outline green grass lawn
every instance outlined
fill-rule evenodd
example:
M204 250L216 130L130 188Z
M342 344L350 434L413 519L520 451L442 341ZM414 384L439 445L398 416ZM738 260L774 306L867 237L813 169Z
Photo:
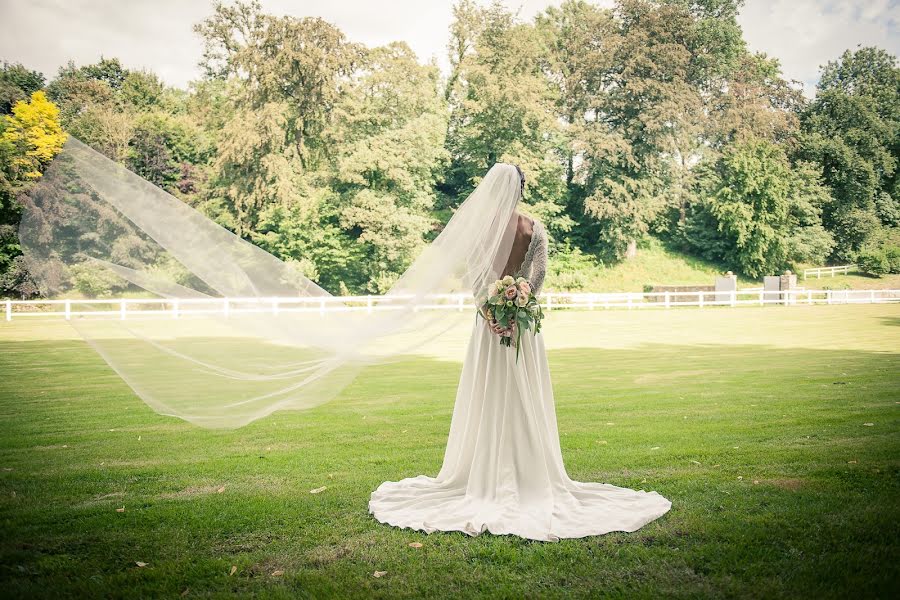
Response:
M733 597L752 598L891 597L900 590L900 304L549 313L544 324L565 463L571 478L657 491L672 501L672 511L638 531L545 543L486 533L473 539L460 532L426 534L382 525L367 513L368 496L382 481L439 472L458 378L466 330L431 355L374 369L329 403L307 411L278 413L235 431L209 431L153 413L63 321L0 322L0 593L4 597L222 597L235 594L290 598L301 597Z

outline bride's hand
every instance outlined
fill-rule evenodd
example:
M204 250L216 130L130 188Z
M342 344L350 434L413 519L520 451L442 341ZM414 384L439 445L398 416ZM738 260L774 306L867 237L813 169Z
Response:
M492 319L488 324L492 332L500 336L505 330L504 328L500 326L498 322Z

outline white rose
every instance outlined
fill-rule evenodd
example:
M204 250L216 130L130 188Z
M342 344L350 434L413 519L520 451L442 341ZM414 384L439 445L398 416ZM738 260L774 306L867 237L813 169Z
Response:
M501 282L505 288L506 287L507 287L514 284L516 282L515 281L512 276L508 275L501 280Z
M516 305L519 307L524 307L527 305L528 301L528 297L527 295L519 294L516 299Z

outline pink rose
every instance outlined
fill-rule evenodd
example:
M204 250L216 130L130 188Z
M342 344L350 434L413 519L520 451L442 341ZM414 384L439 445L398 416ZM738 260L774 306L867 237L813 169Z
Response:
M505 289L505 296L507 300L511 300L516 297L517 293L517 289L516 289L515 285L511 285Z
M519 289L520 293L526 296L530 295L531 293L531 289L529 283L526 281L524 281L519 284Z

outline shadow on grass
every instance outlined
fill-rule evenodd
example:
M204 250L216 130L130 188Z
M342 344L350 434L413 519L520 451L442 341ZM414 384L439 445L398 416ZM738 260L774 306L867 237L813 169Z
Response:
M889 596L897 585L900 452L896 410L900 355L887 353L741 346L650 345L624 350L581 348L551 351L549 357L565 464L572 478L657 491L674 501L670 513L639 530L547 544L488 534L473 539L458 532L427 535L382 525L367 515L368 494L381 482L440 470L461 364L420 358L370 369L332 402L307 411L281 412L234 431L209 431L154 414L96 354L79 342L0 343L0 473L0 579L6 594L23 597L131 596L234 595L345 597L596 596L600 594L660 596L807 597ZM426 545L417 551L407 545L415 540Z

